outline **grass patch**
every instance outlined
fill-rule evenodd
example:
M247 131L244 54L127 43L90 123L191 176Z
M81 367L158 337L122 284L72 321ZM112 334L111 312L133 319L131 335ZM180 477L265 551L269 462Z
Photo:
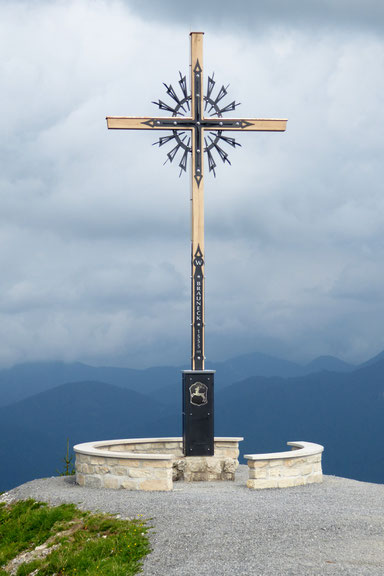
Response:
M6 569L10 562L17 558L22 561L17 570L17 576L27 576L33 572L39 576L47 576L55 574L59 576L130 576L140 572L143 558L150 552L150 548L147 534L149 527L139 518L132 520L123 520L103 514L93 514L81 511L71 504L54 507L32 500L14 502L10 504L0 504L0 576L10 574ZM28 553L21 559L20 554ZM35 547L44 547L37 551Z

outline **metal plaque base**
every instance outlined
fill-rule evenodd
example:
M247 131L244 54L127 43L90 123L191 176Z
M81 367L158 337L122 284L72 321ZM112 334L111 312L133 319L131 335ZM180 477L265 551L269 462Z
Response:
M214 377L215 371L209 370L186 370L182 372L183 392L183 451L185 456L214 456Z

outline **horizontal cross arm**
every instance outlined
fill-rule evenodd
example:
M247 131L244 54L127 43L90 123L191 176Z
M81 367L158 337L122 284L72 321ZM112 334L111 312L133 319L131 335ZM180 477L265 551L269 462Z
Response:
M268 119L246 118L228 118L210 118L204 120L204 128L209 130L211 124L213 130L247 131L286 131L287 119Z
M188 118L164 117L157 118L151 117L134 117L112 116L106 117L108 129L150 129L161 130L184 129L191 129L191 125L188 122Z

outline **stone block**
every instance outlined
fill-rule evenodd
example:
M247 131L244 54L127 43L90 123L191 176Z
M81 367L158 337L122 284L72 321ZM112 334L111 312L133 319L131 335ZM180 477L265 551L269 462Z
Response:
M215 450L216 449L227 448L234 449L238 449L238 442L220 441L218 441L214 443Z
M172 460L138 460L139 464L139 466L144 468L148 467L159 468L172 468Z
M139 488L140 490L149 491L168 491L172 490L173 485L171 477L168 479L149 479L144 481L140 483Z
M313 466L311 463L301 466L300 469L301 475L306 476L313 473Z
M224 462L223 469L224 472L234 474L239 465L238 461L236 459L226 458Z
M281 477L297 477L301 475L301 467L293 467L291 468L283 467L279 470L281 470Z
M84 475L80 473L76 473L76 483L80 486L84 486L85 484L85 477Z
M271 479L248 479L247 482L247 487L251 489L262 489L277 488L278 484L278 480L275 478Z
M298 477L294 479L295 484L293 485L298 486L302 486L306 484L307 482L305 478L301 476Z
M214 456L213 458L206 461L206 468L208 472L207 473L220 475L222 470L222 462L216 458Z
M289 458L283 461L285 466L290 467L298 467L304 465L307 461L307 459L305 458Z
M269 466L270 468L275 467L282 467L284 462L284 459L272 459L267 462L269 462Z
M106 464L109 468L120 465L119 464L119 462L120 458L111 457L110 459L109 456L106 460Z
M283 465L286 467L291 467L295 465L300 459L296 458L286 458L288 459L284 459L284 461Z
M139 484L137 480L135 479L130 479L122 478L120 482L121 489L122 488L128 490L138 490L139 488Z
M206 470L207 469L207 465L205 457L187 457L186 460L186 471L191 472L202 472Z
M237 449L229 448L222 448L218 449L215 449L215 456L221 458L238 458L239 451Z
M254 469L250 469L249 472L249 478L252 479L256 479L267 478L268 474L268 469L266 468L258 468Z
M101 465L103 466L95 466L94 468L94 472L97 474L102 475L106 474L110 472L110 467L105 465Z
M158 468L152 469L148 468L142 469L133 469L129 470L129 477L135 478L139 478L148 479L148 478L165 479L171 476L171 469L164 469Z
M223 480L230 481L234 481L235 479L235 474L230 472L223 472L221 476L222 481Z
M323 475L321 472L317 472L312 474L307 478L307 483L321 483L323 480Z
M154 449L153 444L149 443L141 443L136 445L135 446L135 451L139 452L140 453L146 453L152 450L153 451Z
M102 482L100 476L94 475L88 475L84 477L85 479L84 486L94 488L98 488L102 487Z
M315 454L317 455L308 456L306 459L307 462L310 463L314 463L321 462L321 454Z
M101 465L105 464L106 460L104 457L101 457L91 456L90 461L91 464L96 465Z
M186 471L184 476L185 480L185 481L189 482L208 481L208 479L209 475L207 471L201 472L196 472Z
M132 478L143 479L151 478L153 475L153 471L150 469L145 469L137 468L129 469L128 467L127 472L128 477Z
M208 471L208 478L207 480L208 482L219 481L223 478L222 477L221 473L209 473Z
M248 460L248 466L250 469L257 468L261 468L267 466L269 463L269 461L263 460Z
M278 488L286 488L293 487L297 485L296 482L299 479L297 478L292 478L286 477L284 478L279 478L278 481Z
M129 470L130 470L128 466L115 466L110 470L113 471L113 474L119 476L124 476L128 475Z
M268 476L272 478L278 478L282 476L283 474L283 467L274 467L268 469Z
M137 459L137 460L133 458L129 458L125 459L118 459L116 463L120 466L128 467L132 468L133 467L139 467L141 461Z
M166 450L175 450L181 447L179 442L167 442L164 444L163 445Z
M106 475L103 479L103 483L105 488L114 489L119 489L120 487L120 479L115 477L111 475Z

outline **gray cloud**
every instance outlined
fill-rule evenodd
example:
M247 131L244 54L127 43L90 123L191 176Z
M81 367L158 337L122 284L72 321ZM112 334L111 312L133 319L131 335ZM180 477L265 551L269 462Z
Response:
M382 32L384 24L384 6L380 0L289 0L261 0L257 2L250 0L240 0L236 2L232 0L196 0L192 3L185 0L164 0L160 2L155 2L151 0L127 0L127 4L140 14L153 21L175 22L183 24L211 26L227 28L231 26L236 32L240 29L260 33L267 27L288 26L300 27L304 26L314 29L354 28L359 30L365 28Z
M2 78L1 104L0 179L0 364L52 358L138 365L178 362L189 365L189 175L178 178L178 167L164 163L166 150L151 146L155 139L151 133L107 132L104 116L154 114L153 99L166 98L162 82L177 82L178 70L188 71L190 17L187 7L174 16L172 2L134 4L83 0L70 2L0 3L0 71ZM322 3L323 20L319 17L320 3L277 3L240 5L241 10L213 1L206 6L205 69L215 70L217 82L230 83L230 96L242 102L238 115L290 118L286 134L241 134L242 148L230 152L232 166L219 165L217 178L206 177L207 351L210 359L259 349L301 360L322 353L338 354L348 359L363 359L384 348L381 321L384 275L382 271L384 198L381 191L383 147L384 39L377 32L381 3ZM257 14L257 25L268 24L262 34L239 33L240 27L248 28ZM320 34L314 34L312 25L323 22ZM219 12L220 27L214 27L214 13ZM161 5L162 26L155 20ZM246 23L237 15L246 11Z

